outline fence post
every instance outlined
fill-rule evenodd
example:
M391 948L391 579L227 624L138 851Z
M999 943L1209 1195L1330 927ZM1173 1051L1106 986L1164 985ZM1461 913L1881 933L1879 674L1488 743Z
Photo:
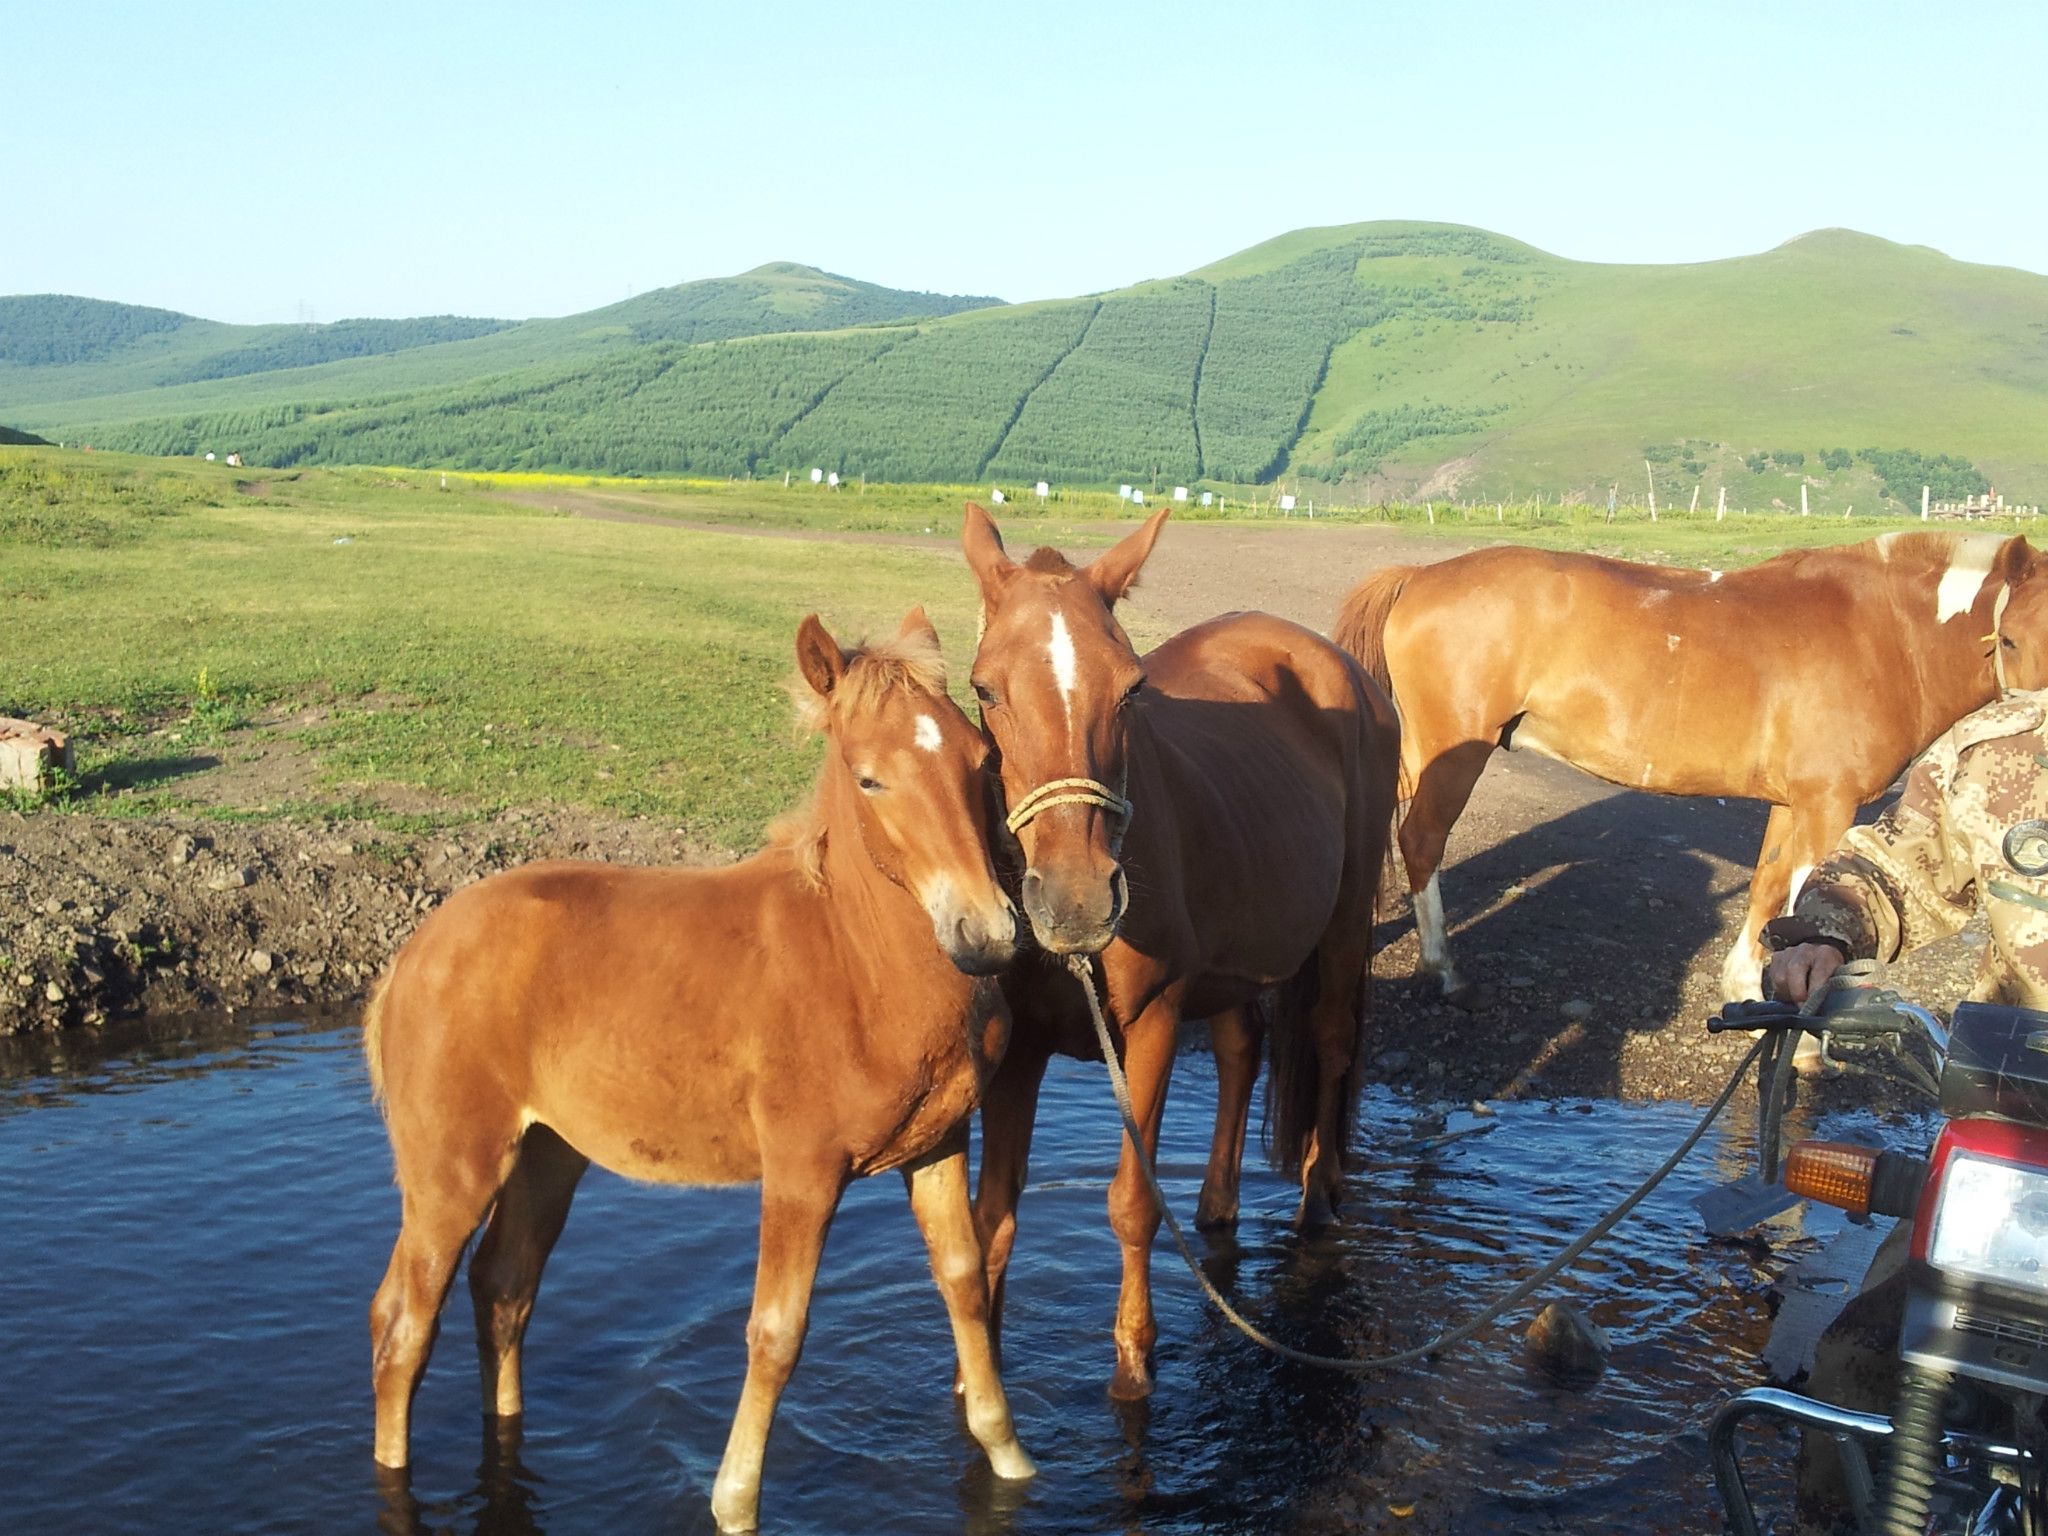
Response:
M1922 498L1921 519L1924 521L1929 519L1929 504L1931 487L1924 484Z

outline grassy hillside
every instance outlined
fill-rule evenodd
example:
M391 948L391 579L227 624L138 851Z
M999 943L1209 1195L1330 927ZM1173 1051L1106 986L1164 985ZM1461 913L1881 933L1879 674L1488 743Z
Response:
M64 296L0 297L0 409L75 437L80 424L335 401L355 402L429 389L455 387L502 373L538 367L568 368L659 342L695 343L754 335L893 324L997 304L997 299L894 290L791 263L773 263L735 277L699 281L653 291L584 314L520 323L446 316L399 320L346 320L324 325L231 326L165 311Z
M1449 225L1381 223L1295 231L1185 276L1085 299L917 318L892 311L894 300L806 269L766 268L711 293L672 289L570 321L543 322L374 360L102 398L11 405L0 365L0 406L24 426L162 454L235 447L259 462L398 462L488 468L777 475L818 466L873 479L1283 486L1342 503L1408 498L1624 500L1798 508L1802 486L1817 513L1917 504L1921 484L1958 496L1995 485L2016 500L2048 501L2048 276L1974 265L1845 231L1821 231L1757 256L1680 267L1611 266L1568 261L1496 235ZM436 371L497 359L498 374L451 384ZM540 325L557 327L557 350L535 352ZM775 327L813 332L858 325L836 336L757 334ZM735 324L756 329L744 342L717 334Z

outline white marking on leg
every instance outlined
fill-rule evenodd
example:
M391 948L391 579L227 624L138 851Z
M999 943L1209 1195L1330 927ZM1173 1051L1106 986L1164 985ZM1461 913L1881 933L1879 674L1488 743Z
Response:
M1448 954L1447 930L1440 892L1439 876L1434 872L1424 886L1412 896L1420 946L1420 965L1423 970L1438 977L1445 993L1455 991L1461 983Z
M1075 686L1077 667L1075 649L1063 615L1055 611L1051 618L1051 629L1047 652L1066 714L1068 734L1071 741L1073 723L1072 694Z
M1955 616L1967 613L1973 605L2003 542L1998 536L1980 534L1958 538L1937 590L1937 623L1945 623Z
M1814 865L1806 864L1797 867L1792 875L1785 904L1785 912L1791 912L1797 901L1806 881L1813 871Z
M930 715L921 714L916 717L914 736L916 745L921 749L929 753L938 753L942 744L942 736L937 721Z
M1724 1001L1753 1000L1762 997L1761 976L1764 955L1760 944L1745 933L1737 938L1729 953L1722 972L1722 995Z

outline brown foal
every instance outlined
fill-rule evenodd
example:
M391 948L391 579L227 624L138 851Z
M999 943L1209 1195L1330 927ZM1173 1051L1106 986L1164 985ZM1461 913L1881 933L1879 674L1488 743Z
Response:
M1234 614L1191 628L1140 658L1113 613L1154 545L1166 511L1082 569L1049 548L1012 562L988 513L969 505L962 542L981 591L984 627L972 672L1024 862L1021 900L1040 946L1051 955L1097 954L1148 1157L1155 1149L1180 1020L1209 1018L1219 1072L1218 1121L1197 1218L1208 1226L1234 1221L1247 1116L1258 1063L1257 999L1269 1004L1273 1149L1282 1167L1300 1174L1304 1225L1327 1220L1340 1198L1366 1003L1375 897L1391 834L1400 733L1389 701L1352 658L1308 630L1264 614ZM1004 978L1015 1018L1011 1048L986 1096L976 1217L988 1250L992 1314L998 1319L1040 1084L1050 1053L1100 1057L1084 999L1065 968L1035 956ZM1108 1202L1123 1254L1112 1395L1137 1398L1152 1390L1149 1250L1161 1217L1126 1143Z
M500 875L460 892L425 922L393 962L370 1005L364 1043L393 1146L404 1217L387 1273L371 1308L378 1462L406 1466L410 1408L461 1251L483 1224L471 1269L486 1416L521 1414L520 1346L544 1267L590 1161L639 1180L684 1185L761 1183L761 1227L746 1380L712 1496L722 1530L755 1527L764 1449L779 1395L797 1362L825 1231L851 1178L900 1168L952 1325L968 1423L1001 1478L1031 1476L995 1366L982 1261L965 1187L966 1122L1006 1044L1008 1016L994 976L1014 955L1015 913L990 864L985 740L945 693L937 636L918 610L890 643L845 653L812 615L799 630L800 706L828 742L810 810L780 827L768 850L736 865L711 870L547 863Z

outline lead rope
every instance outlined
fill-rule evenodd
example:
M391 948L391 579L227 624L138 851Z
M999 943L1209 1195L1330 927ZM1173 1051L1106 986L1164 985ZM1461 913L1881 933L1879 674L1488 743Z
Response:
M1466 1322L1417 1347L1365 1360L1326 1356L1298 1349L1276 1340L1245 1318L1204 1274L1179 1223L1169 1207L1135 1119L1129 1088L1095 987L1093 956L1069 955L1066 964L1086 995L1127 1137L1148 1188L1189 1271L1210 1302L1238 1330L1261 1347L1297 1363L1350 1372L1386 1369L1432 1356L1471 1338L1557 1275L1616 1226L1676 1168L1722 1111L1770 1038L1768 1034L1756 1041L1696 1126L1657 1170L1587 1231L1529 1277L1509 1290Z

